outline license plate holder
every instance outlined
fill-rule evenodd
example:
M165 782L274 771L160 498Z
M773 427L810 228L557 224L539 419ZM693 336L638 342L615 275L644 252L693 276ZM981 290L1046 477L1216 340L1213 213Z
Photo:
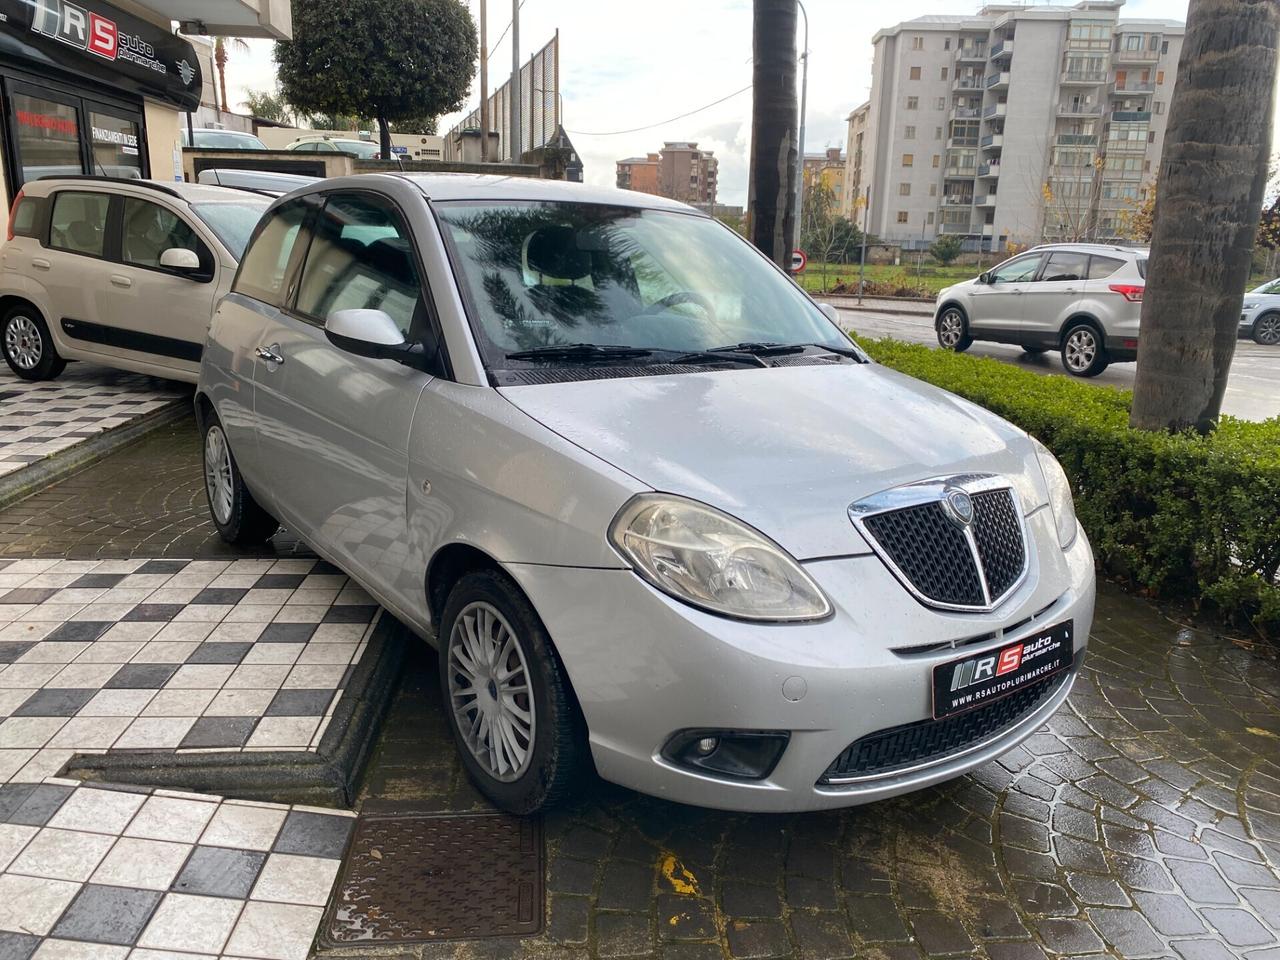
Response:
M979 654L974 654L937 665L933 668L932 681L933 717L937 719L953 716L984 705L1069 668L1074 656L1073 621L1065 621L1045 628L1025 638Z

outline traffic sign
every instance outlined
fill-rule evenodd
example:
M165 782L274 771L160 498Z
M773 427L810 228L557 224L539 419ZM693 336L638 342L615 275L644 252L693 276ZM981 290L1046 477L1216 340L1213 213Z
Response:
M798 249L793 251L791 265L791 272L799 274L805 270L807 263L807 256L802 250Z

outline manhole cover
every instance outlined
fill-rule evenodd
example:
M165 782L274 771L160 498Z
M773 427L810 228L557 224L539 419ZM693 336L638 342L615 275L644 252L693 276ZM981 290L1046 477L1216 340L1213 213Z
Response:
M321 939L329 947L360 942L395 943L531 935L540 932L543 921L543 846L540 822L501 815L462 816L371 816L358 819L336 893L327 911Z

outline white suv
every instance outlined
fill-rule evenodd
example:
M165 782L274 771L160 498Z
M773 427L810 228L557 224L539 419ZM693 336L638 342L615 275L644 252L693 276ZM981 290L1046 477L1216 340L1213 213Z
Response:
M941 290L936 301L935 328L941 347L961 352L977 340L1017 344L1032 355L1060 349L1063 365L1072 376L1091 377L1100 374L1110 363L1136 360L1148 251L1138 248L1083 243L1043 245L1033 248L970 280Z
M68 177L28 182L16 197L8 224L7 242L0 249L0 350L13 373L27 380L52 379L60 374L69 360L83 360L177 380L195 382L213 307L229 287L245 244L271 198L223 187L97 177Z

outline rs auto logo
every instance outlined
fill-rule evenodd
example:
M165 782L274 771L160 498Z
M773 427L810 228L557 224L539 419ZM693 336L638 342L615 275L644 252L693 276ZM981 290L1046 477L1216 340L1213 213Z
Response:
M1024 645L1020 643L995 653L971 659L957 666L954 670L951 687L953 692L983 681L998 677L1018 669L1022 662Z
M116 22L65 0L36 0L31 29L35 32L106 59L114 61L117 56L119 37Z

